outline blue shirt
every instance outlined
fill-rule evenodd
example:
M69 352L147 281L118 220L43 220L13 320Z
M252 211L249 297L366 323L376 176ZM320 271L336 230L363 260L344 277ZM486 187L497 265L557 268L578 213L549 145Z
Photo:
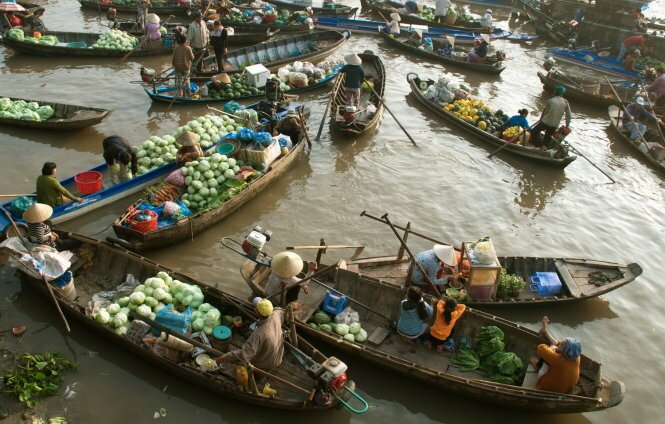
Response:
M424 328L423 327L424 321L419 316L418 307L404 310L404 304L407 300L402 300L400 307L400 316L398 320L397 326L400 333L407 336L417 336L423 333ZM425 304L428 318L432 316L433 310L431 306L425 300L421 301Z
M347 88L356 89L360 88L364 80L365 74L362 66L358 65L354 65L346 64L341 68L340 73L345 73L344 86Z
M634 121L639 122L648 121L655 122L657 119L653 114L649 112L643 107L639 107L635 104L629 104L626 108L628 112L632 115ZM628 115L624 113L622 117L623 126L631 123L631 121Z
M425 271L435 285L443 285L447 283L448 279L447 277L437 279L437 274L440 268L441 261L436 256L433 249L421 252L415 255L415 258ZM420 270L414 263L411 278L411 282L417 285L422 286L427 285L427 282L420 271Z
M508 119L504 124L505 128L508 128L512 127L517 126L524 128L528 128L529 124L526 118L520 115L515 115Z

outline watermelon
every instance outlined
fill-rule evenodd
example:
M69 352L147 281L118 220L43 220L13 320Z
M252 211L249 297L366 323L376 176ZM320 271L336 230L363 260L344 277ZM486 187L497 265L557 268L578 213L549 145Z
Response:
M26 331L27 327L25 326L18 326L12 328L12 332L15 336L19 336L23 334Z

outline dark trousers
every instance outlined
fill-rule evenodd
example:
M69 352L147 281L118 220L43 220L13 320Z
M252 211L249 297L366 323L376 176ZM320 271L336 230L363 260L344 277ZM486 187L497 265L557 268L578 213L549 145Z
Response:
M57 251L61 251L74 250L82 245L82 242L78 240L66 238L58 238L55 242Z
M223 72L224 68L224 63L226 59L226 49L222 46L214 46L214 51L216 59L218 70L218 72Z
M553 134L557 128L548 125L540 122L531 130L531 141L535 146L540 147L544 146L548 147L552 139ZM545 136L541 138L541 132L545 131Z
M208 50L205 48L193 48L194 58L194 63L196 63L196 68L195 68L197 72L201 72L203 69L203 58Z

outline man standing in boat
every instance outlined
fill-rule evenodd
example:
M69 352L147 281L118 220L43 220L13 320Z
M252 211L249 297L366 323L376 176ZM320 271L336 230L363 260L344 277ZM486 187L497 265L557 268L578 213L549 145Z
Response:
M565 86L557 85L554 91L554 97L548 100L542 113L540 120L533 128L531 132L531 139L534 145L538 147L549 147L553 135L561 122L565 113L565 126L569 128L571 120L571 110L568 101L563 98L565 91ZM545 136L541 139L541 134L544 130Z
M436 0L435 7L435 21L439 23L444 22L448 12L452 5L452 2L449 0Z
M137 26L140 31L143 31L145 27L145 23L147 22L148 9L152 6L150 0L139 0L136 2L137 10Z
M344 94L347 106L359 106L361 91L361 86L364 81L365 75L362 65L362 59L356 54L350 54L343 57L347 64L342 67L339 72L340 74L344 74Z
M190 47L193 49L195 57L194 61L196 65L196 71L200 73L203 69L203 58L205 55L209 41L209 32L205 23L202 19L202 15L200 11L196 11L193 13L194 21L189 25L186 36L189 42Z

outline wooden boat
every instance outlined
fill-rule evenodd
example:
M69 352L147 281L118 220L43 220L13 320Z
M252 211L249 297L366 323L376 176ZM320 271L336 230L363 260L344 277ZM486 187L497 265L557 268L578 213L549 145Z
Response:
M380 121L383 110L383 104L381 100L384 95L385 83L386 77L383 63L379 57L375 55L370 50L358 55L362 60L362 67L365 73L365 79L373 81L374 89L380 98L370 91L361 90L361 96L358 108L358 112L354 121L350 123L346 122L344 116L346 104L346 100L343 87L344 77L338 78L334 87L331 93L332 103L330 110L331 116L331 124L334 129L348 136L359 136L372 130L377 127ZM371 104L377 109L373 115L368 116L366 109Z
M434 52L429 52L407 43L409 33L405 36L400 35L400 38L393 37L384 30L379 30L382 37L391 45L419 56L426 58L431 61L450 65L472 71L498 75L505 69L503 62L496 59L496 57L492 57L488 54L483 63L472 63L466 61L466 54L463 56L450 56L448 57L435 53L436 51L440 51L447 42L437 39L433 39Z
M558 49L551 49L549 52L551 56L561 61L592 69L601 73L623 78L624 79L637 79L641 76L636 73L624 70L623 63L616 60L616 57L605 56L601 56L594 51L586 50Z
M96 11L106 11L113 7L118 13L127 13L136 14L137 9L136 4L120 3L114 1L108 2L101 0L78 0L82 8L87 9L92 9ZM156 0L151 2L153 6L149 8L150 13L155 13L161 16L175 15L188 16L191 11L190 9L180 4L179 0Z
M547 36L554 41L566 44L573 35L570 28L563 22L559 22L549 16L539 9L540 1L536 0L520 0L521 2L522 8L527 14L530 19L534 22L537 34L543 35Z
M232 47L254 45L268 40L275 35L279 31L272 31L266 28L244 28L242 32L240 31L235 32L233 36L229 36L228 41L228 45ZM118 29L139 37L143 32L138 30L137 27L136 21L116 21L112 27ZM187 27L187 24L172 24L170 23L165 26L168 31L172 32L176 27L181 26Z
M638 90L629 83L623 82L614 84L614 88L621 97L621 99L616 99L609 84L601 80L596 80L595 84L588 81L578 81L572 77L566 76L555 70L552 70L547 73L538 71L538 76L546 89L553 91L557 85L563 85L566 89L566 99L580 102L600 107L607 107L611 105L617 105L621 102L631 101Z
M275 31L278 31L282 33L296 34L301 33L309 33L313 31L313 26L302 24L279 25L271 23L263 23L259 24L252 22L239 23L228 20L228 19L221 18L219 19L223 26L228 27L232 27L237 31L244 32L248 32L255 29Z
M98 33L87 33L65 32L49 31L47 35L52 35L57 37L59 42L55 45L36 44L9 38L10 37L3 37L2 42L8 47L22 53L43 56L59 56L92 57L96 58L103 57L123 57L127 55L129 51L111 49L91 48L102 34ZM163 40L159 40L150 42L148 48L139 49L132 52L129 58L171 54L173 50L173 45L165 45Z
M88 170L101 172L103 188L96 193L85 195L79 193L74 176L59 181L61 185L75 195L83 199L82 203L72 202L53 208L53 214L50 219L53 223L62 223L83 215L120 200L125 197L139 192L162 179L166 175L177 168L176 162L172 162L135 177L127 181L112 185L108 167L105 163ZM9 227L10 223L4 215L0 213L0 232L4 232ZM7 210L11 210L9 201L2 206ZM23 222L22 218L14 216L16 222Z
M379 27L383 29L387 28L386 21L373 21L358 19L328 18L322 17L316 19L316 27L323 29L342 30L346 29L356 33L371 35L381 35L376 31ZM472 31L466 31L442 28L429 27L415 24L400 24L401 31L411 31L416 29L423 30L423 37L436 38L444 38L448 36L454 36L456 44L472 45L476 39L480 39L480 34ZM539 37L538 36L525 33L512 32L499 29L495 29L490 35L491 40L505 39L511 41L524 42L531 41Z
M54 111L54 115L49 120L37 122L6 118L0 118L0 123L2 124L18 126L41 129L72 130L80 129L96 125L105 121L112 114L112 110L60 103L53 102L14 98L10 98L12 101L21 100L28 102L36 102L41 106L50 106Z
M581 355L580 379L572 394L556 393L534 389L537 374L533 371L528 372L521 385L502 384L495 382L483 371L462 372L458 367L451 364L452 352L439 352L427 348L422 344L406 344L393 327L399 316L399 304L405 297L405 289L346 269L341 264L322 274L320 281L335 291L355 300L349 305L359 313L360 323L369 336L366 343L351 342L331 333L311 326L307 323L324 300L328 289L315 281L310 282L308 295L301 294L298 301L302 306L297 312L298 330L305 333L310 340L328 344L351 355L355 355L372 363L454 395L461 395L478 401L526 411L553 413L574 413L601 410L618 405L623 399L625 388L622 382L603 379L601 371L601 364L585 355ZM499 327L503 331L506 351L514 352L526 365L538 344L547 343L536 331L493 315L468 308L457 322L452 336L456 347L472 344L480 328L491 325ZM264 286L270 269L247 260L240 272L251 287Z
M400 15L402 23L410 23L424 25L431 27L445 28L470 31L468 30L473 30L477 32L489 33L493 32L493 28L482 28L479 22L477 21L470 22L458 25L451 25L443 23L440 23L421 18L414 14L406 14L397 12L396 9L404 7L404 3L394 1L368 0L361 0L361 6L370 10L376 14L381 15L387 19L391 13L397 13Z
M319 1L289 0L270 0L269 3L275 5L279 9L284 9L292 11L301 11L310 6L314 12L314 16L329 16L347 18L354 16L358 11L359 7L352 7L341 4L334 3L329 7L324 7L323 2Z
M115 347L133 353L170 373L202 387L230 398L269 408L299 411L326 410L340 405L355 384L349 380L345 385L340 380L336 380L340 385L338 390L334 385L325 384L322 379L308 374L307 367L311 364L321 364L328 358L300 337L296 337L298 349L285 342L285 351L282 364L265 378L271 387L277 391L274 396L266 396L260 392L262 384L257 389L241 390L236 382L236 365L223 363L219 371L205 372L189 354L160 354L151 346L142 340L155 324L141 325L140 320L135 318L127 335L119 335L111 327L99 323L85 312L93 295L101 291L115 290L118 285L126 281L129 274L141 281L156 276L158 272L166 272L173 278L185 283L200 287L206 301L226 314L246 316L253 311L242 300L131 252L125 251L85 236L72 234L68 236L82 243L81 247L75 250L71 269L74 276L77 297L73 301L56 291L56 298L63 312L96 333L108 339ZM23 283L32 287L47 298L51 297L42 279L27 268L20 268ZM240 331L232 336L230 350L240 349L245 338ZM322 394L330 399L328 403L318 401Z
M499 147L504 146L507 142L500 138L490 133L480 129L456 117L452 114L443 110L440 105L426 98L420 88L420 83L425 82L428 86L434 84L433 80L419 78L417 74L413 73L409 73L406 78L411 87L411 91L416 98L426 107L440 117L452 124L476 136L481 140L495 147ZM511 143L503 149L503 151L543 164L560 168L564 168L574 161L577 157L566 152L564 157L553 157L549 152L540 150L531 146L523 146L515 143Z
M629 138L628 133L624 130L621 118L623 111L617 106L609 106L608 113L612 127L616 130L624 141L629 144L647 160L652 165L656 168L665 171L665 160L657 160L658 151L665 148L665 141L656 129L648 128L644 136L647 146L639 140L633 141Z
M225 218L251 200L289 170L302 155L305 149L305 143L301 138L286 155L275 160L268 168L264 175L251 182L248 187L214 209L196 213L172 225L145 232L141 232L123 225L126 215L134 211L145 200L141 199L128 208L128 212L117 218L113 223L113 230L119 238L109 238L108 240L131 250L139 251L164 247L187 240Z
M171 94L176 90L173 85L169 86L157 86L153 85L151 88L143 86L145 91L152 101L173 103L182 104L197 104L220 103L225 103L234 100L245 100L261 98L265 96L265 91L260 91L255 95L251 95L235 98L214 98L208 97L195 99L191 97L175 97ZM324 86L334 79L337 75L342 66L337 66L333 72L318 82L306 87L297 88L293 88L285 94L293 95L316 90Z
M252 46L228 51L224 68L226 73L233 73L242 72L245 66L260 63L273 72L285 65L297 61L308 61L315 64L322 61L344 45L351 35L349 31L338 32L334 31L324 31L308 34L303 34L280 39L275 39ZM204 58L204 71L198 75L205 76L210 76L217 73L215 55Z

